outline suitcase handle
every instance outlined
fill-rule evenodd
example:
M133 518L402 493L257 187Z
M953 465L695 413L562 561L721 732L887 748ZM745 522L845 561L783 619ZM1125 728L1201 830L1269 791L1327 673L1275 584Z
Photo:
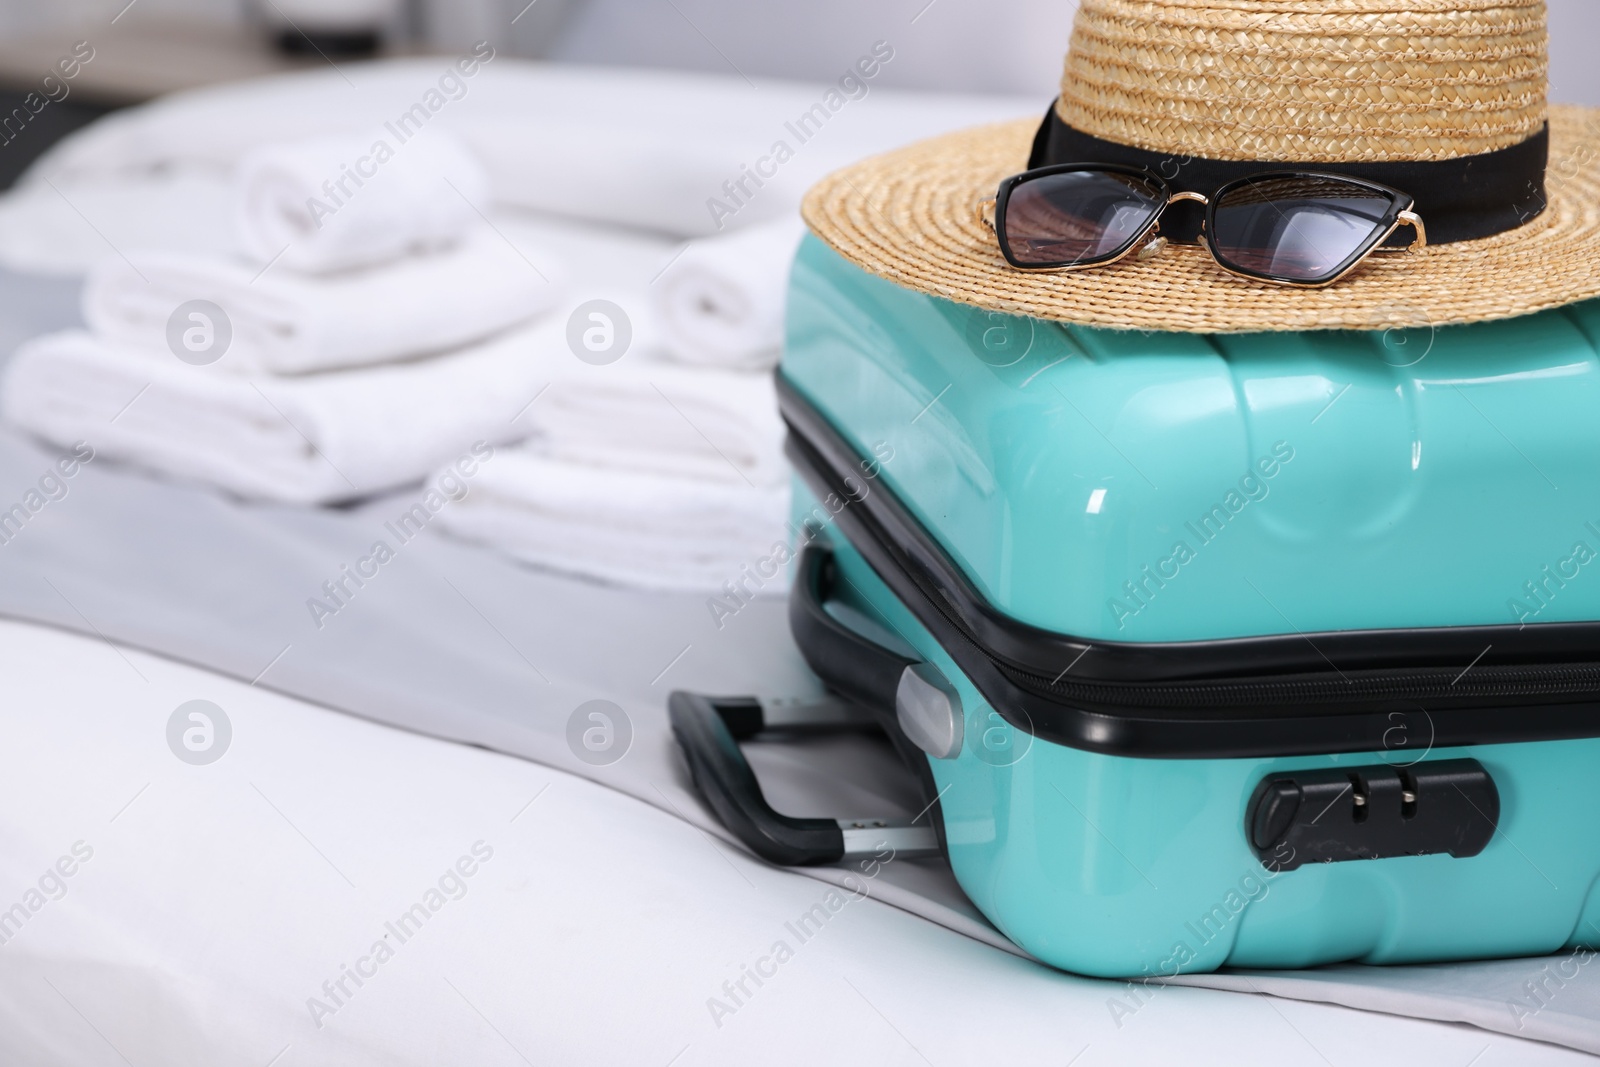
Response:
M824 609L837 575L831 548L813 542L801 551L788 611L791 634L809 667L829 689L868 708L890 710L896 708L898 687L906 670L918 662L883 647L846 626Z
M959 754L965 736L964 717L960 695L933 664L909 658L880 645L842 623L825 609L837 573L831 548L814 542L802 550L789 603L790 632L808 665L829 689L892 720L901 734L915 749L899 745L907 759L919 759L916 750L935 759L951 759Z
M818 732L836 732L878 728L876 722L837 702L807 703L764 702L750 697L715 698L678 690L669 696L669 719L676 738L685 755L695 785L725 827L756 854L772 862L788 866L820 865L871 857L881 858L887 848L899 859L940 853L936 832L928 825L913 825L913 820L797 818L779 813L768 804L737 741L771 730Z
M889 847L899 859L941 854L936 831L929 825L912 825L916 820L796 818L779 813L768 804L738 742L764 732L834 732L882 728L875 717L837 701L807 702L766 701L751 697L715 698L678 690L669 696L669 719L696 786L726 828L755 853L772 862L792 866L827 864L877 855ZM790 628L804 659L828 688L865 710L898 717L900 726L921 749L937 755L960 747L959 700L930 667L885 648L848 628L824 608L835 575L831 549L812 543L801 552L789 606ZM936 725L931 730L923 724L932 708ZM948 718L955 726L939 727Z

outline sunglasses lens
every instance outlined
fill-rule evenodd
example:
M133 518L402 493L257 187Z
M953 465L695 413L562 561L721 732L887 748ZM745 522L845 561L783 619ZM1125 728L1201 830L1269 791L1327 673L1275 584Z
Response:
M1216 203L1211 238L1216 258L1235 269L1295 282L1316 283L1331 280L1391 228L1399 208L1392 195L1339 179L1310 176L1272 176L1242 184L1226 192Z
M1138 238L1166 204L1166 196L1155 182L1133 175L1102 171L1085 170L1048 174L1026 179L1012 188L1003 213L1002 239L1012 262L1025 267L1055 267L1089 264L1116 256Z

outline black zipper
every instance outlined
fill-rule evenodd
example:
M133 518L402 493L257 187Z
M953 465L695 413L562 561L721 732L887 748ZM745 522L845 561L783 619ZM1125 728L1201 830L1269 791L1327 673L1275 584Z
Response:
M1310 675L1262 677L1231 677L1181 682L1084 682L1069 678L1073 665L1052 677L998 658L979 641L960 614L901 557L900 571L915 584L925 603L937 611L974 654L981 656L1016 685L1039 696L1090 708L1184 709L1367 706L1386 701L1423 701L1454 703L1485 700L1526 701L1535 698L1600 698L1600 663L1439 667L1341 671L1337 667ZM877 536L880 549L899 557L893 545ZM856 515L868 525L873 525L870 515ZM837 484L830 467L827 480ZM1083 655L1094 655L1092 644Z
M1463 671L1425 669L1366 672L1292 679L1228 679L1186 684L1156 683L1116 686L1046 678L988 657L992 663L1017 684L1044 697L1096 706L1199 709L1296 705L1318 706L1400 700L1420 701L1523 700L1530 698L1579 698L1600 696L1600 665L1579 664L1538 667L1481 667Z
M779 390L789 428L791 457L803 474L810 472L829 491L849 502L837 520L859 528L868 544L858 544L878 571L882 569L870 556L888 557L894 575L881 575L904 596L910 584L926 610L907 604L927 624L929 608L944 622L942 642L956 637L964 647L957 661L977 657L1017 689L1048 702L1115 715L1118 711L1191 713L1227 709L1247 716L1368 713L1396 703L1427 701L1430 709L1498 705L1571 704L1600 700L1600 662L1554 660L1492 665L1477 662L1495 645L1523 635L1517 627L1481 628L1493 638L1462 656L1459 664L1341 669L1321 646L1334 643L1339 635L1285 636L1258 640L1303 645L1297 669L1164 680L1129 677L1089 680L1071 677L1081 666L1107 646L1085 641L1081 652L1054 675L996 653L914 559L903 542L916 542L922 556L940 561L948 584L959 580L953 565L885 490L852 488L830 460L830 451L855 452L780 375ZM1567 639L1565 645L1600 649L1600 627L1572 624L1584 628L1577 641ZM1395 631L1391 642L1397 645L1424 631ZM1062 636L1035 630L1017 643ZM884 527L884 518L896 525L898 537ZM963 599L976 599L976 590L963 590ZM1310 667L1320 659L1326 671Z

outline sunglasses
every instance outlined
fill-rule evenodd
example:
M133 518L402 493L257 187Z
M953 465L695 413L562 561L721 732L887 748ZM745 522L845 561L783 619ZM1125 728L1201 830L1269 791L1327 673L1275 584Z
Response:
M1168 241L1158 236L1161 218L1171 204L1192 200L1206 210L1199 239L1222 269L1239 276L1284 285L1317 288L1335 284L1375 251L1409 251L1426 247L1426 232L1410 195L1380 184L1339 175L1310 172L1265 172L1230 181L1209 197L1193 191L1173 192L1167 182L1145 170L1110 164L1067 164L1038 168L1003 180L994 199L979 204L979 219L995 233L1004 258L1012 267L1029 271L1075 270L1112 264L1133 255L1142 260L1158 254ZM1384 247L1401 226L1411 226L1415 236L1408 246Z

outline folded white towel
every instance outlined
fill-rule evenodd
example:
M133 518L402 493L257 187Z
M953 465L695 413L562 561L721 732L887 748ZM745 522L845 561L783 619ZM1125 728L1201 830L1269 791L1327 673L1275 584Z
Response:
M244 497L299 503L322 503L357 497L418 480L477 441L496 445L524 434L511 421L548 376L536 372L524 334L516 333L456 354L402 365L294 378L248 378L179 362L131 356L80 330L41 337L19 348L6 370L0 397L0 417L59 445L87 439L101 456L136 462L162 472L207 482Z
M550 383L522 419L539 433L542 451L555 458L661 475L760 487L784 483L789 471L782 455L783 430L771 375L711 368L688 368L649 358L646 352L603 366L587 366L571 356L552 361Z
M245 155L236 176L236 231L244 252L262 264L276 259L281 265L306 272L327 272L380 264L408 253L437 251L455 244L485 225L479 211L488 205L488 179L482 166L456 139L441 131L423 131L403 140L399 130L382 129L367 136L332 136L265 145Z
M759 577L782 589L773 552L784 541L789 492L786 485L760 487L641 473L551 459L532 444L501 450L478 470L465 497L439 513L438 525L456 536L489 545L517 559L562 571L644 588L721 592L727 582L738 582L747 566L769 571Z
M75 199L85 183L202 169L229 174L248 151L264 143L396 124L428 92L439 89L449 99L427 122L423 135L449 130L485 164L496 203L637 227L687 237L795 214L804 191L825 174L856 159L949 130L1012 118L1037 117L1039 108L1033 96L1005 97L924 93L871 85L867 96L840 105L819 132L814 125L819 103L834 111L838 85L757 80L758 93L737 76L523 61L502 54L458 77L456 63L443 57L403 58L236 82L168 95L146 105L120 110L56 143L23 180L56 199L45 178ZM746 176L755 169L771 175L775 145L782 141L793 155L758 187ZM730 219L711 209L711 200L738 209ZM83 224L74 214L61 219L79 229ZM0 251L10 237L0 229Z
M87 323L111 344L172 359L167 340L168 320L180 304L200 298L221 306L232 324L232 342L216 366L241 373L293 374L373 363L448 349L494 334L551 308L561 294L560 273L548 263L537 267L493 231L484 231L453 250L431 255L406 257L390 266L323 277L301 275L275 266L264 272L238 261L181 253L132 253L103 260L91 274L84 289L83 310Z
M692 242L655 282L656 309L665 341L674 357L686 362L748 368L769 368L777 364L783 339L784 314L790 267L806 227L797 219L783 219Z

